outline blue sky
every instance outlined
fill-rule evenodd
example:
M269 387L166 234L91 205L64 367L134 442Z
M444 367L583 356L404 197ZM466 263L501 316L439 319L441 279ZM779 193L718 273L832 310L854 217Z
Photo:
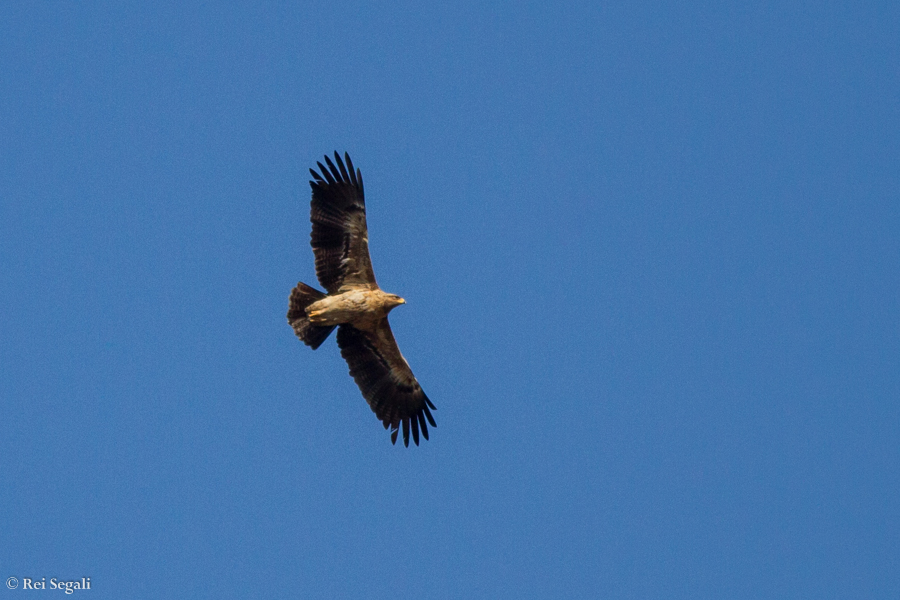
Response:
M900 115L900 5L892 2L646 3L337 3L9 3L0 10L0 478L0 576L60 580L91 577L91 598L897 598L900 593ZM298 341L285 321L288 293L298 280L316 284L309 238L307 169L333 150L348 151L365 176L371 253L380 285L408 300L390 318L400 346L438 410L431 440L414 449L395 446L362 399L332 339L314 353Z

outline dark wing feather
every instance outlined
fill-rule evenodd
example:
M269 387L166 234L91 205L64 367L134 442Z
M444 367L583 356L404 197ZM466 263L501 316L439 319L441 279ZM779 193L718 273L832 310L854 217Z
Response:
M436 409L425 394L402 355L392 334L387 318L383 318L373 332L366 332L346 324L338 327L337 341L342 353L350 368L350 372L376 416L382 421L386 429L390 426L392 430L392 442L396 442L399 428L402 424L404 444L408 447L411 428L414 442L418 446L420 431L424 439L429 439L426 422L433 427L437 426L430 410Z
M311 216L312 227L311 244L314 252L317 277L322 286L331 294L354 287L364 286L373 289L377 286L369 255L363 184L360 170L354 171L349 155L345 154L346 164L335 151L336 166L329 157L325 156L326 165L317 162L320 173L310 169L313 179L310 183L312 189Z

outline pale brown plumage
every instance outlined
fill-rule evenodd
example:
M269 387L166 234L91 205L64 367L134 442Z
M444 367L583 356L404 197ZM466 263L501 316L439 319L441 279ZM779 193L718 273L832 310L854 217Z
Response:
M335 151L335 162L325 155L326 166L317 162L321 173L312 170L311 243L314 252L317 278L328 294L324 294L300 282L292 291L287 317L297 336L313 349L318 348L334 328L338 327L337 342L355 380L365 398L386 429L390 427L394 444L402 425L404 443L408 446L410 430L415 444L419 444L419 433L428 440L427 424L436 426L431 410L435 408L423 391L397 346L387 319L388 312L405 301L398 296L383 292L377 285L369 256L363 185L360 170L354 171L350 157L345 153L346 164Z

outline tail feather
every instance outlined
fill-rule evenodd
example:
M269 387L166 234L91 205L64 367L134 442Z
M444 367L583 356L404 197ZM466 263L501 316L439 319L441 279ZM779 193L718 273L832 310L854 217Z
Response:
M335 327L331 326L317 326L311 324L305 311L309 305L325 297L325 294L301 282L292 290L290 298L287 319L299 339L315 350L325 341Z

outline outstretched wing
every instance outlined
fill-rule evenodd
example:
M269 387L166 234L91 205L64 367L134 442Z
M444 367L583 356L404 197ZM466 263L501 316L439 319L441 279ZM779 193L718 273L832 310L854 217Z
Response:
M346 166L336 151L334 164L326 154L324 159L328 167L318 162L320 173L310 169L313 179L310 183L312 189L311 216L312 227L311 244L314 252L317 277L322 286L331 294L354 287L364 286L373 289L377 287L368 250L367 229L362 175L359 170L354 171L349 155L345 153Z
M387 318L383 318L372 332L363 331L346 324L338 326L337 341L342 355L349 365L350 372L376 416L383 422L385 429L390 426L392 430L391 442L396 443L399 428L402 423L404 445L408 446L411 428L414 442L418 446L420 428L423 438L428 439L427 421L433 427L437 427L430 410L435 408L425 394L402 355L392 334Z

